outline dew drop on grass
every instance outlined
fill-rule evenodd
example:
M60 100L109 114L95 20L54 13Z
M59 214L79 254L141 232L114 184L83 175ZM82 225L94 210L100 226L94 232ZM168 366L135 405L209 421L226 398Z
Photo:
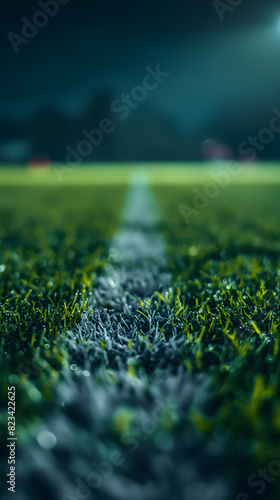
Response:
M109 284L112 288L115 288L116 287L116 283L112 280L114 279L109 278L108 280Z
M194 246L190 246L188 249L188 251L189 255L193 256L197 256L199 252L199 250L197 246L193 245Z
M55 435L48 431L40 431L37 436L37 440L40 446L46 450L51 449L57 444L57 439Z
M71 370L75 371L77 369L77 365L76 364L72 364L70 367Z

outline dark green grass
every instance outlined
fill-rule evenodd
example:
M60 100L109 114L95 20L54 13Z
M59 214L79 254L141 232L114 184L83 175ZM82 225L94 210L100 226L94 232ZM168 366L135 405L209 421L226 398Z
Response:
M78 188L67 186L59 186L55 185L51 187L36 186L32 187L6 187L0 189L0 231L1 237L0 272L0 307L1 341L0 349L1 371L1 396L5 402L7 395L6 386L19 380L17 406L19 422L29 421L39 413L44 414L46 404L52 399L52 389L59 375L59 370L68 360L63 348L63 338L66 330L78 323L85 308L89 293L108 258L108 244L118 225L126 191L126 186L111 187L93 186ZM2 424L6 427L6 412L2 416Z
M198 215L193 215L188 226L179 208L179 204L192 205L192 187L155 187L154 191L162 219L162 229L168 244L170 265L173 276L173 286L165 293L158 295L158 303L164 303L166 313L162 328L166 334L175 328L186 336L180 354L186 371L190 373L207 372L213 376L213 388L216 403L201 413L191 413L188 418L206 438L223 436L236 458L231 467L245 485L247 477L260 467L267 468L270 461L280 457L280 335L280 208L279 185L242 185L228 186ZM87 299L106 263L110 239L118 227L126 188L121 186L104 187L38 186L30 187L7 187L0 192L0 230L1 236L0 283L1 345L1 397L5 404L1 417L1 425L6 436L7 418L6 408L7 384L17 384L17 422L21 430L35 418L46 415L62 365L69 363L63 340L66 330L79 323ZM148 326L155 305L148 301L141 301L138 306ZM274 484L280 498L280 480ZM139 376L132 368L131 376Z
M178 207L181 203L191 206L193 197L192 186L187 188L173 187L158 187L154 189L162 217L162 227L168 242L170 259L175 284L170 296L163 297L169 305L172 316L176 315L186 336L185 348L182 353L188 372L206 371L212 373L216 382L217 406L206 415L193 415L194 421L204 434L229 436L229 444L239 455L240 477L246 478L259 467L266 468L270 461L280 457L280 262L280 207L279 184L263 186L231 186L222 191L218 197L209 201L208 206L197 215L193 215L188 225ZM280 484L278 480L276 487L279 495Z

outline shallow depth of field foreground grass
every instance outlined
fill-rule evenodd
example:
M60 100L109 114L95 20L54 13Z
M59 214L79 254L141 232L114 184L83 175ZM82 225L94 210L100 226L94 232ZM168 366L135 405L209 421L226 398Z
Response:
M138 341L151 354L146 363L133 344L128 323L124 349L131 353L121 364L107 341L100 339L100 352L108 362L93 372L96 401L109 401L111 393L117 395L102 420L98 421L100 408L93 409L97 448L101 456L107 446L119 450L127 458L123 473L144 484L146 468L156 449L164 464L164 455L173 457L174 471L171 478L179 477L180 454L184 455L181 443L189 440L188 431L199 437L197 442L215 444L215 453L221 462L223 480L231 486L232 500L279 499L280 495L280 263L280 185L278 169L251 168L224 188L207 205L189 218L184 217L186 206L192 207L195 189L202 191L209 180L209 169L173 167L143 169L150 178L161 221L159 227L166 241L172 284L147 298L139 298L139 309L133 313L139 327ZM65 340L66 332L80 323L83 314L92 315L87 302L107 262L111 239L119 226L130 175L129 166L119 171L100 169L96 178L93 171L85 169L65 175L65 182L59 183L52 172L19 172L20 177L12 177L12 171L0 171L0 243L1 399L4 403L0 422L4 440L7 432L7 385L15 385L17 390L17 434L28 443L29 430L52 411L54 393L63 369L71 363ZM178 405L169 419L156 422L156 428L134 455L129 454L120 436L134 426L143 410L140 403L130 403L141 387L146 395L157 384L168 384L166 375L177 370L192 377L202 373L211 382L207 390L210 398L190 409L183 402L184 389L170 386ZM157 371L152 336L155 330L174 351L173 365ZM207 474L211 468L200 449L192 452ZM81 439L87 440L88 422L81 420ZM126 378L132 381L129 395L122 396ZM75 426L79 421L79 409L72 410ZM83 360L76 359L76 368L84 371Z
M24 426L38 416L38 412L44 415L46 411L45 406L52 398L53 386L57 380L60 368L67 362L67 357L62 348L62 340L67 329L80 322L82 312L85 311L90 292L108 259L108 249L111 238L118 226L127 186L94 186L79 188L54 184L45 188L41 179L39 186L8 186L0 187L0 222L1 248L0 267L1 375L1 397L6 400L6 387L18 381L18 393L17 404L18 424ZM6 410L1 415L1 427L6 430Z
M184 187L158 187L153 190L160 207L164 234L169 244L170 263L174 278L174 288L166 299L176 311L176 319L180 318L180 327L185 334L186 340L182 355L187 370L192 373L199 371L213 373L216 386L217 405L204 415L193 415L195 422L203 433L228 436L229 447L235 450L239 475L245 481L241 488L252 498L258 497L257 492L262 492L262 498L280 498L280 480L270 473L269 480L259 479L259 470L268 469L270 464L280 457L280 239L280 186L277 182L266 185L231 185L220 191L219 196L210 200L206 208L185 221L182 214L186 214L186 205L191 206L195 187L203 191L203 186L195 184ZM180 216L178 207L184 204L185 208ZM247 480L251 477L252 486L248 487Z

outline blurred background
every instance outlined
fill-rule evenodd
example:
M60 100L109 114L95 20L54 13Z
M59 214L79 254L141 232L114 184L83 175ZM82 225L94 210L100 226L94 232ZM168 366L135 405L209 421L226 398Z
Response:
M234 8L229 3L200 0L194 2L145 0L136 4L127 0L95 2L84 0L24 0L10 0L1 7L2 29L1 46L0 109L0 163L5 164L49 163L53 161L64 162L70 146L75 152L79 141L85 139L81 131L96 129L102 119L107 118L112 121L112 132L106 134L101 142L81 159L86 162L159 161L193 161L239 158L238 145L269 125L273 108L280 108L280 73L279 56L280 34L280 7L278 1L243 0ZM134 93L138 101L131 97L134 88L141 86L148 66L154 70L159 63L161 71L169 74L155 89L141 93L139 88ZM280 155L280 142L278 136L270 140L269 146L256 148L256 160L278 160ZM129 104L125 104L126 111L114 111L113 102L119 109L125 96L130 96Z

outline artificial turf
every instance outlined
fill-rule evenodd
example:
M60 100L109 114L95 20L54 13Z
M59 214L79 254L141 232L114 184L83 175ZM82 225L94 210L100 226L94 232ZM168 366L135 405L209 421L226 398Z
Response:
M156 441L161 441L162 451L191 426L207 442L222 441L230 458L225 471L228 481L233 484L232 499L242 490L252 499L256 498L256 490L247 484L248 477L260 468L265 469L280 456L280 368L279 364L280 290L280 242L279 238L280 206L278 171L262 185L264 171L252 181L236 181L219 192L199 214L193 215L187 225L181 206L192 204L193 188L203 188L203 177L187 173L181 186L173 179L180 178L179 172L169 169L169 177L174 180L167 186L168 171L159 180L154 169L150 174L161 218L160 228L166 239L172 280L169 289L160 289L149 298L140 298L135 332L140 332L138 339L152 354L143 356L134 334L123 350L125 367L131 377L149 381L150 387L161 387L155 369L157 361L152 336L155 328L164 339L160 356L166 363L174 341L175 365L190 377L200 373L211 378L211 398L207 403L186 412L172 422L163 421L157 430ZM13 184L9 173L0 194L1 272L0 296L1 330L1 398L5 402L7 384L16 384L18 392L18 425L22 432L36 419L44 417L52 403L53 392L59 380L61 368L74 362L79 368L79 361L66 349L65 332L79 325L82 315L96 314L86 304L108 259L110 240L118 227L127 185L127 172L117 183L99 180L96 187L90 175L81 176L79 186L73 186L70 180L61 185L49 180L49 187L36 177L23 188ZM94 382L96 391L104 384L104 391L114 390L116 402L106 432L116 437L127 428L139 410L131 408L113 383L116 360L108 368L109 382ZM273 500L280 497L280 482L274 478L261 497ZM4 409L1 415L1 425L5 436L7 415ZM128 318L116 314L114 322L127 324ZM141 453L142 462L151 450L147 443ZM110 350L103 341L100 351ZM100 318L106 325L106 315ZM168 370L168 363L160 368ZM178 404L182 395L178 390ZM170 365L174 371L174 359Z
M157 186L154 190L161 212L163 230L169 243L169 254L174 283L170 301L177 310L176 319L180 318L181 328L187 339L181 353L187 370L192 373L199 371L212 373L214 377L217 397L219 402L209 415L195 415L196 424L202 431L211 435L215 433L228 436L228 446L235 451L235 470L239 470L240 488L251 498L255 498L257 488L248 488L247 479L260 468L265 470L271 462L280 457L280 365L279 361L280 335L280 207L279 184L245 185L241 184L226 188L202 210L186 221L180 206L190 204L197 184L181 187L169 187ZM263 498L280 498L280 482L274 480Z
M67 354L64 349L63 339L67 330L77 324L86 308L90 293L98 276L108 260L108 249L112 236L117 229L127 186L84 186L80 189L55 183L50 187L45 187L42 181L36 186L5 186L0 189L0 232L1 236L0 283L0 306L1 340L0 354L1 366L1 399L5 401L7 394L7 386L18 380L17 412L19 425L24 426L46 410L45 405L52 401L52 390L59 376L59 371L67 361ZM5 409L1 414L1 426L6 432L7 418Z

